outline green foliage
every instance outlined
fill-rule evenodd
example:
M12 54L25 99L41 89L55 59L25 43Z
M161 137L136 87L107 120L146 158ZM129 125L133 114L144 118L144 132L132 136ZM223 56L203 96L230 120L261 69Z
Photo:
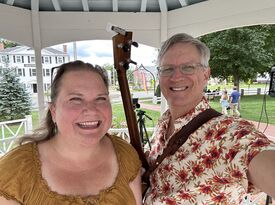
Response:
M9 69L5 68L4 70L3 68L3 75L1 76L0 87L0 120L3 121L9 120L20 119L24 118L25 115L30 114L31 105L31 101L29 95L24 88L23 84L21 84L13 69Z
M211 55L210 64L212 77L217 77L221 79L227 79L231 76L233 76L233 82L238 85L241 79L246 82L256 78L257 73L269 72L275 58L275 54L274 50L275 46L275 42L274 38L275 32L274 26L252 26L250 27L236 28L223 31L217 32L203 36L201 40L207 44L211 51Z
M161 92L160 85L158 83L156 90L155 96L160 97L161 97Z
M4 47L4 48L8 48L17 46L18 44L14 42L6 40L1 40L2 43L3 41Z

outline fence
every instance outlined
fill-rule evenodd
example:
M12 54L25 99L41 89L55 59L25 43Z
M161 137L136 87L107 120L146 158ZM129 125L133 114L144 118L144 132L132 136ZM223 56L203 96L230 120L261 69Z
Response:
M1 131L0 152L0 156L6 153L12 149L15 145L14 142L22 135L31 133L32 129L32 117L27 115L25 119L13 120L4 122L0 122ZM111 134L115 134L119 136L129 142L130 142L128 128L113 128L109 130L110 135ZM147 131L153 131L153 128L147 128Z
M24 134L30 133L32 129L32 117L33 116L29 115L24 119L13 120L9 121L1 122L0 123L1 132L0 155L2 155L9 151L13 146L14 144L15 139L17 139L19 135Z

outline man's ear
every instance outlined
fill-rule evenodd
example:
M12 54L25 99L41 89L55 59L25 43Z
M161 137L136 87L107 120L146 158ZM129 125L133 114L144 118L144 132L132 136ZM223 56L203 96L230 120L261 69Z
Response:
M204 79L206 83L206 86L210 77L211 71L210 67L206 67L208 68L205 68L204 75Z
M54 103L50 103L49 105L49 109L52 117L53 122L56 122L56 108Z

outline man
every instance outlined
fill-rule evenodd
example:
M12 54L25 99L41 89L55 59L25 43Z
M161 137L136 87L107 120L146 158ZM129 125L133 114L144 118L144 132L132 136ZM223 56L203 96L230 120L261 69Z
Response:
M238 91L236 86L234 86L233 89L232 94L231 92L230 98L229 100L232 112L232 115L235 116L240 117L240 113L238 109L239 109L240 101L240 93Z
M270 141L250 123L242 119L223 115L211 119L200 127L188 137L187 141L172 155L167 156L152 173L150 177L151 186L146 195L144 201L145 205L180 204L184 205L195 204L239 204L246 192L255 192L259 188L275 198L275 145ZM210 107L204 96L203 90L210 76L210 69L208 63L210 56L210 50L201 42L186 34L177 34L168 39L161 47L158 58L159 73L161 90L169 105L169 109L162 115L154 133L151 150L148 156L149 163L153 163L156 158L161 155L169 140L177 132L197 115Z

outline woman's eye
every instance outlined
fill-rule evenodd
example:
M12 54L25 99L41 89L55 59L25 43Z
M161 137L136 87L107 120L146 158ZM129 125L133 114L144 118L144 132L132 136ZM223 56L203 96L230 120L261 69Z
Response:
M81 104L82 103L82 99L80 98L71 98L69 101L74 104Z
M98 101L106 101L107 99L107 97L101 96L102 97L98 97L97 100Z

